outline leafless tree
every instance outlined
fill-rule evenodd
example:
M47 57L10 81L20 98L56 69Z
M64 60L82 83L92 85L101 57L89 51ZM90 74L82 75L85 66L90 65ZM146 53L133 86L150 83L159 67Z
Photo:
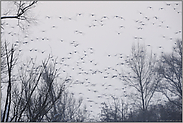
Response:
M118 122L127 121L127 117L129 113L129 105L122 100L124 99L120 99L113 97L115 96L111 96L113 101L112 103L108 103L108 104L105 102L102 103L102 108L100 116L100 120L103 122Z
M19 63L20 67L16 64L18 60L17 47L10 42L4 41L1 46L2 50L1 55L1 83L3 83L2 87L6 90L6 97L3 89L3 97L5 101L1 103L1 122L7 122L11 121L16 122L24 121L28 122L53 121L84 121L88 114L85 106L82 110L82 107L81 109L82 99L79 99L77 103L73 96L69 96L68 91L66 93L67 85L71 84L71 79L67 77L65 79L59 80L59 70L56 66L56 61L51 61L50 55L47 59L43 60L42 64L36 65L32 58L26 63L20 64ZM30 14L30 10L35 7L37 1L12 1L7 3L12 7L3 8L5 9L1 17L2 22L6 22L6 20L10 19L14 19L18 21L18 26L24 31L26 24L30 24L36 20ZM18 72L13 69L14 67L18 68ZM63 111L59 114L58 116L59 111ZM3 23L1 27L3 29Z
M78 122L82 122L88 118L88 113L86 107L82 108L82 99L76 100L73 95L66 91L67 87L71 85L72 79L67 77L61 81L59 78L59 70L56 66L56 60L52 61L50 56L43 61L41 65L36 65L35 61L32 59L27 62L22 64L19 69L17 75L17 80L11 84L11 94L10 92L11 99L11 103L9 108L8 106L9 111L9 115L8 117L6 111L3 115L7 121L20 122L20 121L33 122L38 121L36 122L47 121L64 121L64 122L68 121L72 122L76 121ZM7 104L9 107L9 102Z
M144 114L144 119L142 120L145 120L145 111L146 111L151 100L158 86L159 81L160 83L161 78L157 77L159 76L156 72L156 58L152 53L148 54L144 45L140 45L139 42L137 45L133 45L132 47L131 56L129 56L126 60L125 59L127 68L126 67L126 72L123 72L122 76L121 74L121 79L130 86L136 89L136 91L133 91L131 95L128 95L135 101L135 105L139 107L143 110Z
M148 111L147 109L146 114L148 116L147 119L149 122L159 122L157 121L165 122L169 121L176 122L182 122L182 110L178 107L172 103L168 101L164 104L159 104L153 105L155 104L149 105ZM143 116L144 116L142 110L137 109L137 110L132 111L128 120L129 121L134 122L134 121L138 122L141 121Z
M25 63L20 67L19 72L19 78L17 81L16 85L14 84L12 92L12 99L13 105L9 108L12 112L7 121L15 121L13 122L22 121L32 122L37 121L42 121L47 113L53 108L59 99L61 99L63 93L65 89L65 81L59 83L61 84L57 84L56 80L59 74L58 73L58 69L55 68L54 64L52 65L50 60L50 56L49 58L42 62L42 65L36 66L32 59L26 65Z
M57 122L82 122L86 120L87 119L89 114L87 110L86 111L86 106L82 107L82 98L81 98L78 100L75 99L73 95L66 91L67 92L64 92L61 98L55 106L56 108L49 112L51 113L47 115L47 119L48 121Z
M1 67L2 72L1 75L1 84L4 84L2 85L6 90L5 102L3 106L4 108L2 115L2 122L7 121L8 121L8 116L9 118L11 104L12 98L12 85L14 78L14 76L13 71L16 64L18 60L18 56L15 48L12 44L9 49L9 44L5 41L2 47L3 47L1 54L1 64L2 62Z
M3 90L3 95L1 99L5 99L1 104L1 120L2 122L6 122L10 120L11 111L13 99L13 86L17 78L16 79L17 76L15 74L14 68L17 67L18 58L19 56L18 47L17 47L9 41L5 39L3 39L1 43L1 90L1 94ZM2 23L1 28L2 27L4 22L7 22L4 20L12 19L16 19L18 20L18 24L20 27L24 25L20 22L25 21L29 23L34 21L30 19L28 13L29 10L34 7L34 5L38 2L34 1L33 2L19 1L12 1L7 2L7 1L3 1L2 4L4 5L5 2L9 3L7 4L9 5L13 5L10 7L4 8L3 11L1 18ZM3 8L5 6L1 7Z
M22 28L23 28L24 24L25 26L26 24L21 22L25 22L23 21L30 23L28 24L35 22L36 19L30 14L30 10L36 6L37 1L2 1L1 4L2 9L1 20L1 25L2 29L3 23L11 19L17 19L18 21L18 26ZM5 39L2 39L1 42L1 74L6 72L7 70L7 65L6 61L7 57L7 53L10 53L12 50L9 49L13 49L13 53L12 54L17 50L17 47L14 47L16 46L11 44L13 43ZM17 58L17 51L15 56L14 54L14 58L16 56ZM3 36L3 35L4 34L0 35ZM10 56L9 54L8 57ZM10 59L12 58L7 58Z
M35 6L37 2L38 1L4 1L2 2L3 6L5 4L9 5L5 8L3 8L3 12L1 16L2 24L3 24L4 21L2 20L11 19L17 19L18 23L18 26L22 29L24 30L25 29L25 25L32 23L35 23L36 22L35 18L30 15L30 10L35 7ZM3 29L2 25L1 27Z
M169 53L162 54L160 63L158 67L158 72L162 77L163 78L161 84L159 88L159 91L162 92L163 96L164 94L168 100L179 107L180 108L182 108L182 42L181 40L177 40L173 49L172 53L168 54ZM175 98L179 98L179 101L175 101Z

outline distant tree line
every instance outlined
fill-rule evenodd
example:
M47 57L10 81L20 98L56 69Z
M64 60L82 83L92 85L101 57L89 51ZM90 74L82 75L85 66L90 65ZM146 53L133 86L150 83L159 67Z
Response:
M115 101L111 104L102 103L103 106L101 112L101 121L106 122L111 122L134 121L150 121L154 122L159 121L173 121L182 122L182 41L178 39L175 43L175 47L174 45L171 53L162 53L159 59L156 59L156 54L152 54L148 55L145 46L138 44L132 46L132 53L130 57L126 61L126 66L130 69L126 72L123 71L121 75L120 80L122 80L130 86L137 90L133 92L128 96L134 101L133 105L127 104L123 102L125 101L120 102L118 98L118 100L113 99ZM159 103L155 104L150 104L151 100L155 93L160 93L166 97L167 101L163 104Z

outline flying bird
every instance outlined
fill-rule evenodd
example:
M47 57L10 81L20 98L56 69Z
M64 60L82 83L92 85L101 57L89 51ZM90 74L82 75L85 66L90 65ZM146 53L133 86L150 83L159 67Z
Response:
M159 10L163 10L165 9L161 7L160 9L159 7Z
M150 6L146 7L149 9L152 9L152 7Z
M90 16L93 17L96 15L92 13L91 12Z
M102 19L110 19L106 16L103 16Z
M50 16L46 16L46 18L50 19L51 17Z

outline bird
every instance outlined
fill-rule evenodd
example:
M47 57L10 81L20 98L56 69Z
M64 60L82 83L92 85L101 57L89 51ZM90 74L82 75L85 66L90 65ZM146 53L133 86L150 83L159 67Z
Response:
M23 44L27 44L29 42L23 42Z
M166 28L169 29L170 28L167 24Z
M139 39L144 39L141 37L139 37Z
M125 28L125 27L121 25L119 28Z
M77 13L77 16L81 16L83 14L81 13Z
M144 15L142 12L138 11L138 12L140 15Z
M80 31L80 32L77 33L82 34L84 35L84 33Z
M140 39L136 36L134 36L134 39Z
M92 13L91 12L90 16L93 17L96 15Z
M113 75L112 78L118 77L117 76L117 75Z
M158 19L158 17L156 16L153 17L156 19Z
M119 36L121 33L116 31Z
M177 2L175 5L179 5Z
M92 26L94 27L98 25L93 24Z
M152 9L152 7L150 6L146 7L149 9Z
M120 17L116 15L116 16L113 17L118 18Z
M77 33L80 31L76 30L73 32Z
M142 30L144 28L140 27L137 27L138 30Z
M101 24L101 26L104 26L104 24Z
M151 18L145 17L144 18L149 21L150 19Z
M110 19L106 16L103 16L102 19Z
M50 16L46 16L46 18L50 19L51 17Z
M97 22L97 20L95 19L92 21Z
M103 97L99 95L96 97L101 98Z
M80 46L79 45L79 44L75 44L74 47Z
M123 17L120 17L120 19L125 20Z
M72 20L72 18L70 17L67 18L70 20Z
M175 34L178 34L180 32L175 32Z
M172 4L166 3L167 6L170 6Z
M104 76L104 78L107 78L107 76Z
M159 10L163 10L165 9L161 7L160 9L159 7Z

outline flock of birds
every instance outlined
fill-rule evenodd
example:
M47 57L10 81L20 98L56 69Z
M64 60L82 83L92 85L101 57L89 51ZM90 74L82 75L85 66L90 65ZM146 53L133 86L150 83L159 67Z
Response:
M69 87L71 94L84 97L90 111L91 112L96 109L101 107L101 103L109 99L116 94L120 97L126 98L128 96L127 91L127 85L123 84L117 84L114 82L120 82L119 79L122 74L120 73L121 67L125 65L125 61L129 56L122 53L110 54L106 54L107 59L116 59L116 63L114 65L108 66L101 68L102 63L93 58L97 53L94 47L87 47L84 49L80 49L80 45L81 45L80 41L73 40L71 41L64 41L66 40L61 38L57 41L58 45L63 43L67 43L71 48L72 46L72 51L65 54L65 57L61 56L58 61L55 62L56 65L61 66L61 70L59 72L63 75L71 74L68 79L73 81ZM21 46L18 52L25 52L29 54L34 53L38 56L45 54L49 54L51 52L48 50L41 50L37 48L33 47L29 47L29 45L35 42L51 42L49 37L46 38L47 30L43 30L39 33L45 34L45 37L37 37L33 38L28 35L24 35L23 40L19 40L20 34L18 32L2 30L1 34L6 35L10 37L14 40L13 44L18 47ZM57 19L65 21L77 21L78 17L87 16L92 19L91 23L87 25L89 29L90 28L95 28L104 27L107 21L109 21L112 19L117 19L120 21L128 21L123 16L115 15L111 17L106 15L98 18L97 14L92 13L88 14L82 13L77 13L75 16L71 17L60 16L56 17ZM149 16L140 11L137 11L141 19L134 20L136 30L144 30L148 26L154 26L158 28L171 29L172 27L166 24L166 20L161 20L161 17L155 16ZM167 7L171 7L178 14L182 13L177 9L180 4L178 3L166 3L164 7L160 7L158 11L166 11ZM118 31L113 31L118 35L123 35L121 30L125 31L126 28L125 25L118 25ZM83 31L79 30L75 29L77 30L73 30L73 34L85 36L87 34ZM173 41L175 38L165 35L161 35L162 39ZM133 36L132 38L139 41L145 39L141 36ZM9 26L9 30L13 30L16 26L12 26L8 23L4 23L5 27ZM46 20L56 18L48 15L44 17ZM177 35L182 34L182 30L178 30L173 34ZM56 25L50 25L51 29L60 28ZM152 12L154 8L148 5L147 10L152 10ZM97 78L98 77L100 82L94 80L91 78ZM162 49L164 46L158 46L157 49ZM147 47L151 47L151 44L148 44ZM23 49L26 45L29 48ZM52 57L52 61L56 60Z

